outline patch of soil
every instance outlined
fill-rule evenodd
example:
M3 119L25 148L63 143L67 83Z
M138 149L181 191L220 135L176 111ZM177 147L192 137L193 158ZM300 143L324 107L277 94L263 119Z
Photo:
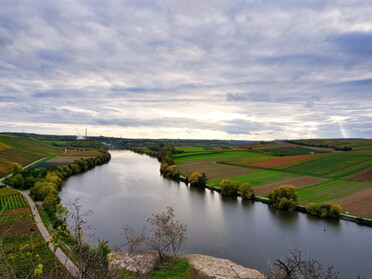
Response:
M16 209L8 210L7 213L12 216L29 215L31 215L31 212L29 208L18 208L20 209Z
M331 202L334 202L339 204L342 206L343 212L348 212L351 214L360 216L370 218L372 219L372 188L369 188L369 189L361 191L351 196L342 199L338 199Z
M26 219L15 220L10 223L12 224L8 224L1 226L0 227L0 233L2 237L4 237L21 236L26 235L38 230L33 221L31 218Z
M279 186L284 185L292 185L298 188L300 188L328 181L329 179L322 178L310 176L305 176L288 180L273 183L262 186L254 187L254 192L255 194L260 196L267 195L272 192L273 189Z
M178 167L182 174L188 176L192 173L196 171L200 173L205 173L208 179L220 179L256 173L263 172L263 170L254 169L236 166L227 165L210 162L197 162L199 163L187 164L183 164Z
M270 168L285 164L290 162L299 160L307 158L313 157L316 155L299 155L295 156L289 156L277 158L262 162L260 163L252 164L248 165L254 167L266 168Z
M364 180L368 181L372 181L372 168L370 168L366 170L352 176L348 177L348 179Z

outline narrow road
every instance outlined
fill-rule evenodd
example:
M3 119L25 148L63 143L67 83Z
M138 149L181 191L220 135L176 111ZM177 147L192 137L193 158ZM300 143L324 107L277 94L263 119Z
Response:
M24 191L20 191L25 197L30 205L32 213L34 217L37 226L41 234L47 243L50 249L56 256L59 260L66 268L71 275L75 278L79 278L79 271L77 267L75 265L65 254L60 248L55 249L55 247L51 241L52 238L43 223L40 216L38 211L36 208L35 204L30 197L28 193Z

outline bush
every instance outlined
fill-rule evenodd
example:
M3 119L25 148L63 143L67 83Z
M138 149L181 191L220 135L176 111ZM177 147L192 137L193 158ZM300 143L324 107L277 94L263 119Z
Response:
M239 186L239 182L227 180L228 179L224 179L219 183L219 187L221 191L221 195L229 197L236 197L238 194Z
M292 185L281 185L281 186L274 188L274 190L270 193L269 197L270 203L273 207L281 209L293 210L298 203L299 199L299 198L296 187Z
M242 199L253 199L254 197L254 192L250 183L243 183L239 188L240 194L241 192Z
M310 203L306 206L306 210L308 214L321 217L325 217L338 218L340 213L342 212L342 207L338 204L324 204Z

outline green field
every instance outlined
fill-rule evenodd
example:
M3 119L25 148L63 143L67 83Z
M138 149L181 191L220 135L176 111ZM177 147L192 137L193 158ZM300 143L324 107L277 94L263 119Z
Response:
M279 171L269 170L270 171L265 171L263 172L245 175L234 177L227 177L226 179L234 181L237 181L241 183L251 183L252 187L259 186L260 186L268 184L287 180L303 176L301 175L283 172ZM213 183L216 185L218 185L222 179L218 179L214 180L209 180L208 182L209 184Z
M66 144L74 142L75 141L70 141L54 140L43 140L42 142L52 145L53 144L62 145L66 145Z
M322 176L331 178L336 177L344 177L358 172L372 165L372 157L368 156L338 155L339 154L307 162L292 167L286 168L285 171L306 174L318 176Z
M327 182L298 189L299 194L301 203L305 204L311 202L319 203L324 202L331 200L338 199L350 196L360 191L362 191L372 187L372 182L366 181L363 182L359 181L347 180L340 179Z
M198 153L191 156L174 156L174 160L176 164L179 164L186 161L200 160L203 159L214 159L218 161L224 161L224 159L231 158L273 158L273 156L266 155L258 153L241 151L230 151L226 152L210 153L206 154Z
M18 193L17 194L8 196L1 196L0 199L0 210L9 210L13 209L24 208L28 206L28 204L26 200L22 194Z
M274 155L281 156L286 156L305 155L314 153L328 153L325 151L319 150L306 148L300 147L277 147L279 148L274 148L262 149L262 151L270 153Z
M0 189L0 212L3 210L8 210L28 207L28 204L26 200L22 194L15 190L7 187L5 187Z
M202 147L198 147L197 146L193 147L178 147L177 150L179 150L187 152L193 152L202 151L206 150Z
M4 176L10 172L12 163L16 162L24 166L35 161L44 157L54 156L62 153L64 151L60 148L58 148L42 142L31 138L20 137L7 135L0 135L0 177Z

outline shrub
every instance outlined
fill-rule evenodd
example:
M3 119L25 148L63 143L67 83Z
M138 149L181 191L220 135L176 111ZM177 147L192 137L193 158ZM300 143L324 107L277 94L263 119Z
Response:
M273 207L282 209L293 210L298 203L299 199L299 198L296 187L292 185L281 185L281 186L274 188L274 190L269 194L270 203Z
M253 199L254 197L254 192L250 183L243 183L239 188L240 194L241 192L242 199Z
M238 194L239 186L239 182L227 180L228 179L224 179L219 183L219 187L221 191L221 195L229 197L236 197Z
M308 214L316 216L325 217L337 218L342 211L342 207L338 204L322 204L310 203L306 206L306 210Z

